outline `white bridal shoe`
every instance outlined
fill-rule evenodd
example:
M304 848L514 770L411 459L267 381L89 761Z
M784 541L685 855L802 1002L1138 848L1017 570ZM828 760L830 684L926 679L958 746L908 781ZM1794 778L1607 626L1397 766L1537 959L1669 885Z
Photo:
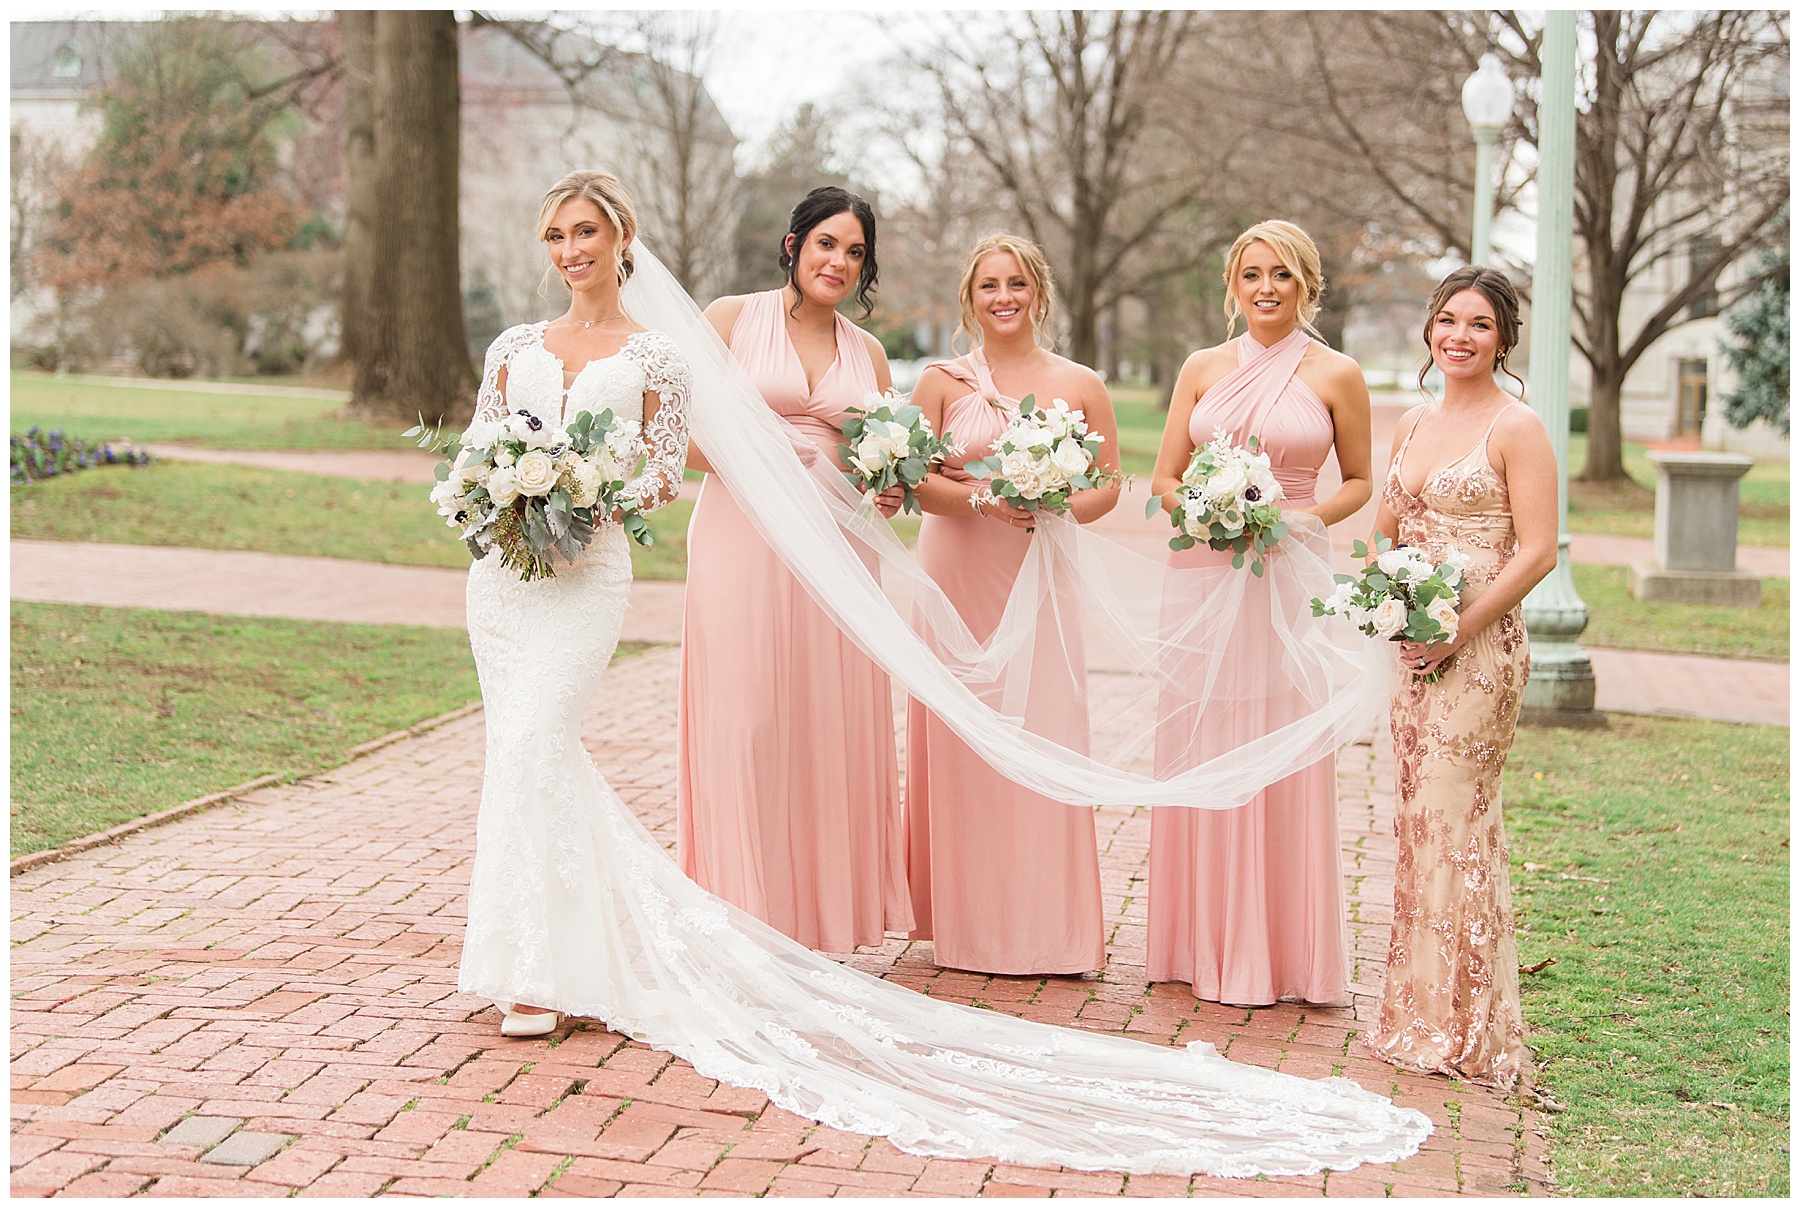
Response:
M521 1013L511 1009L512 1004L501 1004L504 1012L500 1030L503 1037L528 1038L548 1035L556 1030L561 1021L561 1014L554 1010L529 1013Z

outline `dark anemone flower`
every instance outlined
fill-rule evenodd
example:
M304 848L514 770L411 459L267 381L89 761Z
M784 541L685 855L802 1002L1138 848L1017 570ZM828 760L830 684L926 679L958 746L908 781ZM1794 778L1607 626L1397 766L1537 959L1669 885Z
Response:
M1246 502L1253 503L1258 502L1261 496L1259 488L1252 486L1247 486L1244 492L1244 497Z

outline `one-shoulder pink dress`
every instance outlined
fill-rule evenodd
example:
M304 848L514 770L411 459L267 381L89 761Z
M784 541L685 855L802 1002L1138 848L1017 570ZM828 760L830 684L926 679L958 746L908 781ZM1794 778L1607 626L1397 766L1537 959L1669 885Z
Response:
M890 681L835 626L765 542L721 481L709 476L690 522L679 705L677 797L678 859L684 872L703 887L815 950L838 952L884 943L885 932L911 930ZM772 408L820 448L822 457L835 457L844 413L878 387L872 360L858 330L838 315L836 360L812 390L785 327L780 290L749 296L728 345Z
M920 703L909 701L906 788L909 880L917 925L911 938L934 940L935 961L941 966L998 974L1078 974L1105 964L1105 933L1093 814L1024 790L993 770ZM918 561L951 601L976 638L984 639L996 629L1032 535L972 511L965 515L926 515L918 539ZM1085 753L1088 733L1085 674L1072 676L1068 666L1083 667L1079 631L1059 635L1047 604L1025 717L1025 728ZM937 367L970 389L946 406L943 426L966 450L945 473L966 480L959 463L987 455L1019 403L999 395L980 351ZM1064 657L1065 640L1075 657Z
M1241 808L1223 811L1153 808L1149 860L1147 963L1148 980L1186 982L1200 1000L1259 1006L1287 997L1322 1003L1342 1001L1348 990L1348 948L1336 813L1335 760L1329 757L1273 784ZM1197 448L1223 429L1240 441L1258 436L1290 509L1313 505L1317 472L1332 448L1335 427L1325 403L1295 374L1310 338L1299 329L1267 349L1247 335L1237 342L1238 366L1196 402L1188 429ZM1271 626L1250 606L1240 632L1234 634L1217 682L1245 687L1210 702L1199 717L1163 718L1157 730L1157 775L1179 771L1259 736L1288 711L1279 689L1258 693L1277 657ZM1229 565L1231 554L1202 546L1170 556L1174 565ZM1266 577L1249 582L1250 601L1267 600L1270 582Z

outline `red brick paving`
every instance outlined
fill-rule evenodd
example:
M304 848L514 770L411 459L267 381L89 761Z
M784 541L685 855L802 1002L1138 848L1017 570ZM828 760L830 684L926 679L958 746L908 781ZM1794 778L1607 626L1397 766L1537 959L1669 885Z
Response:
M1371 1020L1386 942L1393 855L1385 758L1367 746L1346 749L1339 775L1357 988L1347 1006L1236 1009L1196 1002L1181 986L1144 984L1144 878L1149 812L1122 808L1097 812L1112 940L1109 966L1096 978L992 978L938 969L929 946L896 940L848 958L857 966L946 999L981 1002L1035 1019L1170 1044L1205 1038L1231 1057L1313 1076L1336 1070L1426 1112L1439 1126L1420 1154L1403 1162L1305 1178L1253 1181L1105 1174L911 1157L886 1142L817 1126L746 1091L707 1081L685 1064L580 1020L546 1041L501 1041L491 1007L454 990L482 753L479 712L305 782L261 789L235 802L14 877L12 1190L15 1195L171 1196L570 1195L587 1196L1506 1195L1547 1190L1542 1141L1531 1116L1492 1091L1399 1074L1360 1051L1355 1037ZM673 714L678 652L662 648L617 664L603 686L583 738L622 795L666 846L673 844ZM205 1163L200 1150L154 1139L191 1114L241 1119L241 1130L292 1137L283 1150L253 1169Z

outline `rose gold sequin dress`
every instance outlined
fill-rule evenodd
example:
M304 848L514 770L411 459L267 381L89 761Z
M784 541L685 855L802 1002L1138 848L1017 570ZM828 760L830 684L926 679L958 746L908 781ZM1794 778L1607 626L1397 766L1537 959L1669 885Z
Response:
M1525 1061L1514 929L1501 805L1501 772L1513 739L1528 669L1528 643L1521 609L1516 608L1477 634L1449 660L1443 677L1432 685L1405 673L1390 702L1390 722L1395 752L1397 850L1393 928L1378 1024L1369 1041L1377 1055L1400 1067L1511 1089ZM1406 492L1400 475L1410 432L1384 485L1384 502L1398 519L1399 540L1440 563L1453 548L1470 557L1460 604L1464 608L1491 584L1513 554L1517 543L1505 484L1487 456L1487 436L1461 458L1427 475L1417 498Z

